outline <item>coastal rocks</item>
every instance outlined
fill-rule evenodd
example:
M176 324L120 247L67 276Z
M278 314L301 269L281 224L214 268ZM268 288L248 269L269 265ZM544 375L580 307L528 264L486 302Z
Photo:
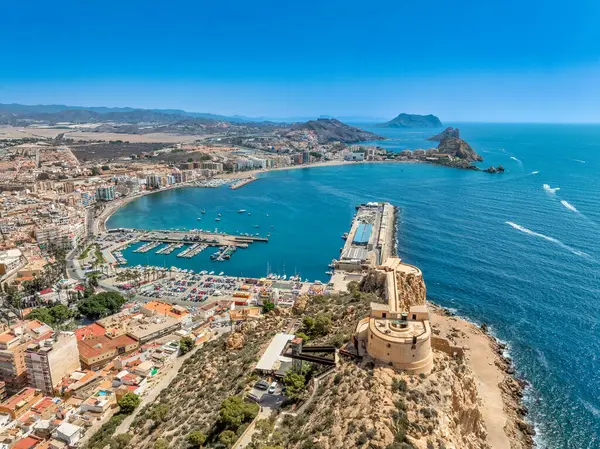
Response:
M467 162L483 161L483 157L476 153L467 142L459 137L453 136L445 136L441 139L437 149L439 153L449 155Z
M444 138L451 137L459 138L459 129L457 128L449 127L440 133L430 137L425 140L441 142Z
M483 170L484 172L491 173L503 173L505 170L503 166L501 165L496 166L498 167L491 166L488 168Z

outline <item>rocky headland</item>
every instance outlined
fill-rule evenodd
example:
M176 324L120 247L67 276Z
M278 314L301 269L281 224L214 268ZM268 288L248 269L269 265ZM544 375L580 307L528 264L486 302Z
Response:
M451 137L459 138L459 128L448 127L443 131L435 135L429 137L425 140L441 142L444 138Z
M377 124L376 127L387 128L439 128L443 126L439 118L432 114L426 115L410 114L402 113L388 122Z
M316 120L311 120L305 123L292 125L290 130L286 135L289 137L298 132L310 132L315 135L319 144L326 144L336 142L340 142L348 144L364 141L385 140L385 138L377 135L346 124L336 119L324 118L320 118Z

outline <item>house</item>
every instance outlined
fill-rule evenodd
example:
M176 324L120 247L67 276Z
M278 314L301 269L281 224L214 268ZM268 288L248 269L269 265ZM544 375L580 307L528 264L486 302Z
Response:
M78 443L81 438L83 430L82 428L76 425L64 422L55 430L54 437L59 440L63 441L70 446L74 446Z

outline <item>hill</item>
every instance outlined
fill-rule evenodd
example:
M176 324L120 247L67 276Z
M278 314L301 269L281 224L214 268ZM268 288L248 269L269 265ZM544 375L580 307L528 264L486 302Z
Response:
M460 137L458 129L447 128L445 131L429 139L430 140L434 140L440 135L440 142L437 148L438 153L447 154L467 162L483 161L483 157L478 154L467 142Z
M385 138L377 135L343 123L336 119L326 118L318 118L320 119L307 121L306 123L292 125L290 130L287 134L290 136L299 131L305 132L308 131L315 134L319 144L325 144L337 141L349 144L364 141L381 140Z
M440 128L443 126L439 118L431 114L427 115L410 114L402 113L395 118L387 122L378 124L375 126L383 128Z
M426 140L439 142L445 138L448 137L454 137L459 138L459 128L448 127L443 131L435 135L428 137Z

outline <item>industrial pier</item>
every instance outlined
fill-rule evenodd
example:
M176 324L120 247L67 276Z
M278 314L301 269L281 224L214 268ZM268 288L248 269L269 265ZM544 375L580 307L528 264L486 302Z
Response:
M379 202L371 202L358 206L349 232L342 237L346 240L341 252L339 259L334 262L334 266L338 270L349 272L360 271L380 265L389 257L395 255L395 236L396 210L394 206L389 203Z

